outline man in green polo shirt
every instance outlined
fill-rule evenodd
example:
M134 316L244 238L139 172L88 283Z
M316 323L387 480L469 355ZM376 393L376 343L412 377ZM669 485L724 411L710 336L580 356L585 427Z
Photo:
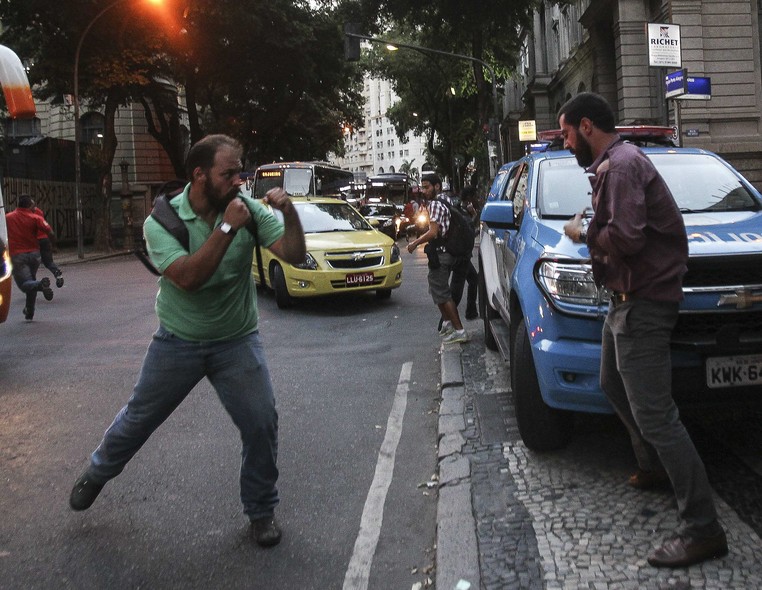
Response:
M293 204L282 189L271 189L263 200L283 214L283 224L258 202L239 195L242 146L226 135L209 135L194 145L187 156L186 170L191 183L170 202L187 227L190 239L188 251L150 215L143 228L152 263L162 272L155 308L160 324L150 344L131 398L114 419L71 492L70 505L73 510L89 509L108 480L117 476L158 426L162 424L201 379L207 376L241 434L243 445L240 479L241 498L256 543L264 547L278 544L282 535L273 513L278 501L277 439L278 419L271 382L258 333L256 290L251 273L255 239L250 231L241 231L252 218L256 221L259 244L290 263L303 263L306 253L303 231Z

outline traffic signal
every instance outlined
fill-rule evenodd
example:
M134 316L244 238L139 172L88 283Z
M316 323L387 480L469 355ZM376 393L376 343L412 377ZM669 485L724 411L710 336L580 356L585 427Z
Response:
M344 28L345 37L344 38L344 49L345 59L348 61L359 61L360 57L360 38L358 37L350 36L350 34L355 35L359 35L359 23L345 23Z

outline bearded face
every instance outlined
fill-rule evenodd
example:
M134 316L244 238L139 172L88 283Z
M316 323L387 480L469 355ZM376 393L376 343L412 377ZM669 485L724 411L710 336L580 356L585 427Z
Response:
M583 135L579 133L579 129L574 129L575 139L575 147L570 149L571 153L575 155L576 160L581 167L586 168L590 166L594 161L591 145Z
M211 175L207 175L204 184L204 193L207 200L218 212L223 212L227 206L237 195L239 191L237 186L231 189L229 185L223 186L216 185L212 180Z

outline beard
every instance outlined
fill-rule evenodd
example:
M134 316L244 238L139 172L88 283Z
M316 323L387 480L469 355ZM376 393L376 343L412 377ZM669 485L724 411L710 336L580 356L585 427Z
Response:
M228 205L238 194L238 188L233 189L227 193L221 194L214 186L208 177L207 178L204 185L204 194L209 203L219 212L224 212Z
M577 148L570 151L575 157L579 165L584 168L588 168L594 161L592 150L590 145L586 138L577 132L576 130Z

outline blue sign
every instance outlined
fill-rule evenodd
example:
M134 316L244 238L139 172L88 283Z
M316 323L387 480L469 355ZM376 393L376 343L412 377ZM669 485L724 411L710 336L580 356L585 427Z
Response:
M687 92L687 69L682 69L677 71L670 73L665 76L665 98L674 98L682 95Z
M711 100L711 79L708 77L687 77L687 93L680 97L683 99L706 100Z

